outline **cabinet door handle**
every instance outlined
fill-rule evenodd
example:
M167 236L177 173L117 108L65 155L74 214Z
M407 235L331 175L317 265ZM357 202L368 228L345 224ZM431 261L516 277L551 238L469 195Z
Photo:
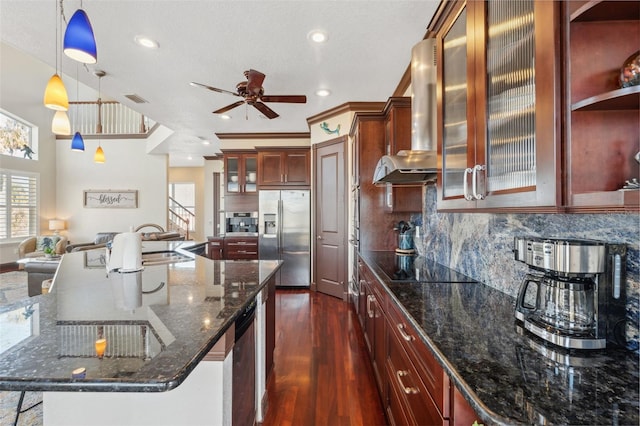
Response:
M285 175L283 174L281 174L281 182L285 182Z
M475 165L473 169L472 180L473 197L477 200L481 200L485 198L484 189L482 194L478 192L478 188L477 177L479 172L483 172L487 169L485 165Z
M474 200L473 196L469 194L468 187L468 182L467 175L474 173L472 168L466 168L464 172L463 181L463 192L465 200L469 201L473 201Z
M406 394L415 394L419 393L419 389L415 387L406 387L402 381L402 377L405 376L409 375L409 372L405 370L399 370L397 371L396 372L396 377L398 382L400 386Z
M398 329L401 335L404 340L409 342L415 340L415 337L410 335L405 332L405 327L403 324L399 323L397 325L397 329Z
M373 312L370 305L371 300L372 302L373 296L369 295L367 297L367 313L370 318L373 318Z

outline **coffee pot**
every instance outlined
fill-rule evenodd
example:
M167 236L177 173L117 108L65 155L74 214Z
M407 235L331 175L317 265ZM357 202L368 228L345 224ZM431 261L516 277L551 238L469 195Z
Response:
M625 286L626 244L611 244L589 240L546 239L534 237L515 237L515 252L516 260L526 263L533 271L525 276L517 297L515 317L524 324L524 328L537 336L554 344L571 349L600 349L606 347L608 341L617 345L624 345L624 328L626 315L625 302Z

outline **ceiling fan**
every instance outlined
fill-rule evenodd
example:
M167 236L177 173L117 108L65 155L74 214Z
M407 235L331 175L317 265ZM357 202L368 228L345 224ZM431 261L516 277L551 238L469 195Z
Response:
M300 103L306 103L306 95L264 95L264 89L262 85L266 75L256 70L251 69L243 73L248 80L236 84L236 92L221 89L195 82L189 84L195 87L201 87L216 92L229 94L244 98L244 99L231 104L212 112L215 114L221 114L241 105L245 104L253 106L269 119L277 118L279 115L262 102Z

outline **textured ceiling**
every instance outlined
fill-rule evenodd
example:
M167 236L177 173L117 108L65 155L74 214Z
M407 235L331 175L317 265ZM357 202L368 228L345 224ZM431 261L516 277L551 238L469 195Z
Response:
M92 73L97 68L107 73L100 83L103 95L121 102L175 131L157 150L169 153L171 166L187 166L186 156L215 155L220 144L214 133L309 132L306 119L347 102L385 101L393 92L410 62L411 47L422 39L440 1L383 1L371 0L349 1L298 1L85 0L82 5L92 23L98 46L98 63L80 69L80 82L96 89L99 81ZM0 33L2 41L55 68L56 0L1 0L0 5ZM267 104L281 116L272 120L266 119L255 109L242 106L230 111L231 120L223 120L210 112L239 100L233 96L191 87L188 82L194 81L234 92L236 83L244 80L243 72L251 67L267 75L264 83L265 95L307 95L307 104ZM159 49L145 50L134 42L135 35L146 35L158 41ZM315 28L328 33L328 40L322 45L312 44L306 37ZM63 7L67 21L80 5L80 1L63 1ZM76 63L64 56L61 68L75 77ZM125 98L126 94L136 94L147 100L147 104L136 104ZM322 99L313 93L320 88L329 88L333 94ZM213 144L204 147L201 139L209 139ZM47 82L33 82L42 88Z

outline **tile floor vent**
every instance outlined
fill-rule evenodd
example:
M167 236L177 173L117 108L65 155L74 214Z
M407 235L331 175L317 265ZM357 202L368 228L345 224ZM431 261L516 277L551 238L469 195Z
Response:
M148 103L148 101L136 94L130 94L128 95L123 95L127 98L134 102L139 104L144 103Z

